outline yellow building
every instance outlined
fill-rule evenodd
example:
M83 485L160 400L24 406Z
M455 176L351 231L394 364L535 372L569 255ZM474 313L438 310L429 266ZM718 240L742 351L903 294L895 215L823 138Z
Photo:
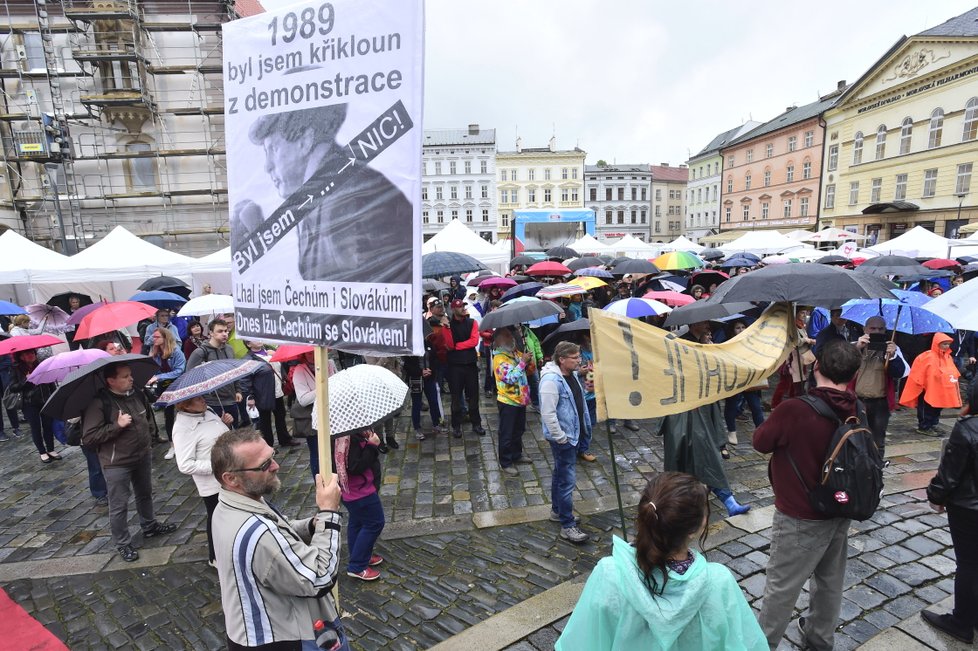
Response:
M825 113L825 139L819 228L834 226L869 236L867 244L892 239L918 224L941 235L956 237L959 226L978 218L977 185L972 186L972 173L978 158L978 7L938 26L900 40Z

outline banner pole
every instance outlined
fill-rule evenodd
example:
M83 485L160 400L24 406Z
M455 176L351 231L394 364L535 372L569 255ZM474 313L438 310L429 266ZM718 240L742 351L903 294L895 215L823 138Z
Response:
M318 443L318 454L320 473L324 480L328 483L332 474L332 467L331 434L329 422L328 361L328 349L323 346L316 346L314 352L315 356L316 398L318 405L316 426Z
M613 439L610 424L610 419L605 422L609 448L610 460L612 464L613 476L619 513L621 521L622 535L625 542L628 542L627 531L627 524L625 516L618 473L617 464L614 448Z

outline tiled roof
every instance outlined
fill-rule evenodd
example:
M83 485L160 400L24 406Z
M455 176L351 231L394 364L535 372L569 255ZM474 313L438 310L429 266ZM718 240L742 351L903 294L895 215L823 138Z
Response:
M841 93L836 91L826 98L803 106L791 108L768 122L761 125L736 138L724 147L754 139L792 125L800 123L818 116L833 106L838 100Z
M648 174L650 169L650 164L615 164L606 166L592 165L585 165L585 173L639 173Z
M496 141L495 129L480 129L477 134L470 134L467 129L440 129L438 130L425 130L423 144L428 146L447 145L471 145L475 144L486 145L494 145Z
M942 36L957 37L978 36L978 7L974 8L939 25L919 33L915 36Z
M236 0L234 4L235 12L242 17L246 17L266 12L264 8L261 4L259 0Z
M717 152L741 133L761 125L761 123L753 121L749 121L739 126L721 133L715 137L712 141L691 159L695 159L710 153Z
M659 181L668 182L688 182L689 169L685 167L676 167L668 166L654 165L651 166L653 182Z

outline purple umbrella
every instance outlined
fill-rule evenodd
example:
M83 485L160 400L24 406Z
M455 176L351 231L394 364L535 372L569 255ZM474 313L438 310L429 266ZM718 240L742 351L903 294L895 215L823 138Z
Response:
M60 382L71 372L101 358L111 356L106 351L98 349L80 349L73 351L60 353L41 362L27 378L31 382L38 385L49 383Z
M69 315L59 307L45 304L31 304L24 307L27 314L31 317L31 321L45 328L56 328L64 326L68 323Z
M82 320L86 316L92 312L106 305L108 302L102 301L83 306L71 314L67 321L67 325L79 325Z

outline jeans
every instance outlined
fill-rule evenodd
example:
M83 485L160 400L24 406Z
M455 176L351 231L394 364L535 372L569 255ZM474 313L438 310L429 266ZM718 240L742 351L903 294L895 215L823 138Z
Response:
M496 393L496 386L495 379L492 368L492 353L490 348L483 347L481 352L482 356L485 361L485 376L483 384L483 390L486 392Z
M932 429L938 425L942 410L931 406L925 402L923 396L918 397L917 414L918 424L920 429Z
M890 411L887 398L861 398L865 407L869 428L873 435L874 440L882 455L885 448L885 438L890 416Z
M213 562L216 558L213 544L212 527L212 520L214 511L218 505L219 499L218 494L202 497L207 513L206 528L208 548L208 560Z
M530 392L531 405L538 408L539 406L539 370L535 373L527 373L527 380Z
M758 620L772 651L781 641L804 583L811 577L809 588L809 604L805 627L806 644L812 649L829 651L833 648L835 627L838 623L847 559L847 539L850 520L841 518L825 520L804 520L788 516L776 510L774 514L771 545L762 610Z
M440 386L433 375L426 378L415 378L410 380L412 407L411 415L413 428L417 430L421 430L421 419L423 399L427 400L429 407L429 413L431 417L433 426L440 426L442 418L440 396Z
M523 449L522 438L525 432L526 418L526 407L507 404L497 401L499 417L498 430L498 455L500 466L504 468L511 466L522 457Z
M451 394L451 423L453 429L460 429L462 422L462 411L463 391L468 403L468 416L473 427L481 427L481 418L479 410L478 368L476 364L454 364L449 366L447 375Z
M107 486L98 457L97 453L83 445L81 449L86 459L88 474L90 492L94 498L107 497Z
M320 470L318 448L318 436L309 436L305 439L309 450L310 460L310 468L314 479Z
M728 433L736 430L736 418L743 406L743 400L749 406L755 427L759 427L764 421L764 414L761 402L761 391L745 391L741 393L726 399L724 407L724 418Z
M40 454L45 454L54 450L54 444L53 423L51 418L40 413L40 407L30 405L25 402L22 408L25 417L30 427L33 441L37 449Z
M361 572L368 567L374 546L385 525L385 518L382 504L379 495L375 492L364 497L351 501L342 500L349 513L349 521L347 527L347 533L349 552L348 572L357 573Z
M552 510L559 515L562 528L569 528L577 525L573 513L573 504L572 497L576 482L576 468L577 448L569 443L559 445L549 440L554 460L551 492Z
M958 622L973 627L978 626L978 546L974 545L978 534L978 511L953 505L947 505L947 514L950 532L957 565L954 582L954 603L953 616Z
M577 447L577 451L579 455L584 454L589 452L593 431L597 423L596 416L596 398L585 399L586 407L591 427L591 431L581 431Z
M19 429L20 419L17 410L6 409L6 412L12 428L15 431ZM9 372L0 372L0 396L2 396L6 387L10 382ZM4 410L0 410L0 432L2 432L4 428L2 414Z
M157 524L153 510L151 477L152 473L151 456L148 452L142 459L129 466L115 466L102 469L106 481L108 492L110 530L113 541L118 548L132 543L128 523L128 506L131 487L134 494L135 506L140 519L140 524L143 531L152 530Z
M261 433L263 438L269 446L274 445L273 424L273 418L278 437L279 445L286 445L293 439L289 433L286 418L286 411L284 398L280 397L275 399L275 407L271 410L265 410L259 409L259 417L257 422L257 426Z

